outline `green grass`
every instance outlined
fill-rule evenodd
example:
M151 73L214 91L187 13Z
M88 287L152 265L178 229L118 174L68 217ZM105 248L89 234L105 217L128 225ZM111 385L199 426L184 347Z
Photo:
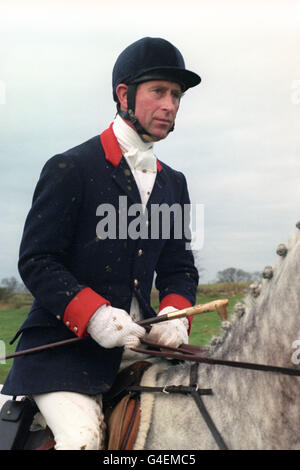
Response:
M212 336L217 336L221 334L221 319L216 311L203 314L195 315L192 322L192 326L190 334L189 343L194 345L205 346L210 340ZM243 296L243 290L239 291L241 292L229 293L231 295L224 295L224 292L214 292L214 295L211 295L211 292L206 293L198 292L196 302L196 304L203 304L214 300L226 298L229 300L228 315L229 319L233 312L233 308L236 302L238 302ZM158 301L155 299L153 306L156 310L158 306Z
M12 338L25 319L29 311L29 306L31 299L20 299L18 296L12 303L12 307L18 306L19 308L9 308L0 310L0 335L1 345L5 344L5 351L0 347L0 356L13 353L17 344L9 345L9 342ZM227 298L229 299L229 317L232 312L235 303L242 298L248 284L242 283L237 284L214 284L199 286L197 296L196 304L203 304L212 300ZM193 320L190 338L190 344L202 346L206 345L212 336L220 334L220 330L221 320L216 311L204 314L196 315ZM7 375L12 364L12 359L8 359L5 364L0 363L0 384L3 383ZM157 291L153 290L152 297L152 307L157 310L159 301ZM21 307L22 300L25 305Z
M233 312L233 308L236 302L238 302L244 295L250 283L215 283L217 284L200 285L197 293L196 304L202 304L219 299L228 299L229 301L228 313L230 317ZM211 337L220 335L221 331L221 320L217 312L211 312L194 316L189 340L190 344L201 346L205 346L210 341ZM152 296L152 303L154 308L157 309L158 305L158 296L157 292L153 291Z
M203 346L207 344L210 340L212 336L216 336L220 335L221 331L221 320L217 312L211 312L204 314L196 315L193 319L189 342L194 345ZM229 298L229 306L228 310L229 318L233 311L234 304L241 298L241 295L236 295ZM206 297L200 297L197 298L197 303L205 303L214 300L218 298L223 298L222 296Z
M17 330L21 325L25 319L29 311L29 307L28 306L20 308L4 310L0 311L0 335L1 345L5 344L5 352L1 346L0 351L0 356L10 354L14 352L16 345L16 343L10 346L9 342L15 334ZM0 363L0 382L2 384L8 373L12 363L12 358L11 360L7 360L5 364Z

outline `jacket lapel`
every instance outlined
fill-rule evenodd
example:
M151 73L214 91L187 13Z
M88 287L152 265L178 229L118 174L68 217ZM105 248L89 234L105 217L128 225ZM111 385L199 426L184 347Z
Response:
M123 191L133 203L140 203L141 201L138 189L136 183L129 167L124 157L123 157L121 149L115 135L113 131L113 123L111 123L110 127L100 134L100 138L105 154L106 160L110 162L114 167L111 176L113 180Z
M113 131L113 122L109 128L104 131L100 136L100 138L105 154L105 158L115 167L111 175L113 180L124 192L133 203L141 203L141 200L138 188L129 166L122 154L119 144ZM164 199L165 177L160 162L157 160L157 174L153 189L147 204L148 211L151 212L151 208L150 204L161 204Z

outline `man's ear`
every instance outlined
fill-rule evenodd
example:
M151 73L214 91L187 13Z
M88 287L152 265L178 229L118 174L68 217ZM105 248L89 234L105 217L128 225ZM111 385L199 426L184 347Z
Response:
M118 98L120 105L120 109L124 111L127 111L127 92L128 86L125 84L119 84L116 89L116 94Z

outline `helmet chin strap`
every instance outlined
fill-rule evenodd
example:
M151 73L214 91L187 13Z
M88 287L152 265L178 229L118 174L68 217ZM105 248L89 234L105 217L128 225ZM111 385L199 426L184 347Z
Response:
M127 91L127 111L121 110L118 104L118 112L122 118L129 121L134 127L136 131L144 142L148 143L151 142L157 142L161 139L148 132L139 122L135 115L135 101L137 85L135 84L129 84ZM174 130L174 123L172 127L168 132L168 133Z

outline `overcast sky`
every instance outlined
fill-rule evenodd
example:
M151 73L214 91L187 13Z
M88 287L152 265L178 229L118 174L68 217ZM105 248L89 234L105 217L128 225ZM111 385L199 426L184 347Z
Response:
M300 101L300 1L211 0L159 1L51 1L0 1L0 204L1 226L0 278L17 275L18 251L25 219L31 204L32 194L43 165L52 155L68 149L100 133L113 121L115 110L111 88L111 72L117 56L127 45L144 36L165 37L180 49L185 59L187 68L201 74L202 84L186 93L181 104L174 132L166 140L155 145L155 152L159 159L184 172L188 181L192 204L204 204L204 245L198 256L204 269L201 282L214 281L218 271L232 266L249 271L259 271L276 261L276 247L296 230L295 225L300 218L299 191L300 161L299 157Z

